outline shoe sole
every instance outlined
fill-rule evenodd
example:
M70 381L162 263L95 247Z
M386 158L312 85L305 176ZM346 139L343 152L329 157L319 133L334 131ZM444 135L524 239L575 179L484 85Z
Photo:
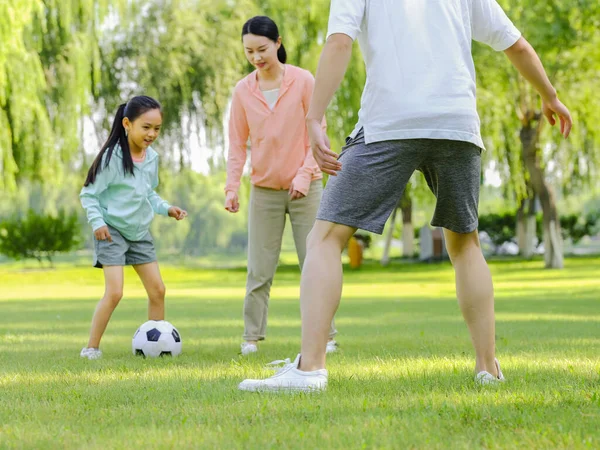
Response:
M315 393L322 392L326 390L326 386L322 387L304 386L306 387L279 386L276 387L272 386L245 386L239 385L237 390L248 392L255 392L278 393Z

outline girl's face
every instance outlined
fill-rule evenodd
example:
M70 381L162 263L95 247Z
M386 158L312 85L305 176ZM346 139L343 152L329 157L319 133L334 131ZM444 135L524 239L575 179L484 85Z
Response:
M129 142L134 144L137 149L144 150L148 148L156 139L159 135L162 123L162 112L158 109L152 109L139 116L132 122L126 116L123 120L123 125L128 133Z
M243 36L243 43L245 51L245 54L249 62L260 71L267 71L271 68L279 64L277 52L281 45L281 37L275 42L266 37L252 34L247 34Z

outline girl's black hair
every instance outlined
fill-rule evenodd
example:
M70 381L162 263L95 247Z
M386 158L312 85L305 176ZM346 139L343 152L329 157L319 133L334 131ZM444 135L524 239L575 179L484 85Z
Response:
M277 26L273 20L266 16L255 16L247 21L243 26L242 31L242 37L247 34L252 34L266 37L276 43L280 36ZM287 60L287 54L283 44L281 44L277 53L278 59L281 63L285 64Z
M115 147L119 145L122 151L123 169L125 174L129 173L134 175L134 165L129 146L125 128L122 123L125 116L132 122L136 120L139 116L151 110L157 109L162 111L160 103L151 97L145 96L137 96L125 103L120 105L116 113L109 136L89 169L84 185L87 186L94 183L99 172L103 169L102 165L102 161L106 152L106 157L104 167L108 166Z

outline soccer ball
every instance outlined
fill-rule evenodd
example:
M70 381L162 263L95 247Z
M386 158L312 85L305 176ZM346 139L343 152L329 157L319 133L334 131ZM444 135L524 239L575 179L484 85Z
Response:
M158 321L150 320L140 326L133 336L132 343L132 350L134 355L139 355L145 357L161 357L166 355L175 356L180 355L182 348L181 338L177 329L170 323L166 321Z

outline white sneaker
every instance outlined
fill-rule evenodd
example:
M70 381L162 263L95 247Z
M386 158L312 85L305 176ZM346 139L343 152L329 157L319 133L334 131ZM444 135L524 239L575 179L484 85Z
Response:
M285 365L278 370L274 376L262 380L246 379L238 386L239 390L256 392L259 391L284 392L313 392L326 390L328 374L327 369L322 369L309 372L302 371L298 369L301 354L298 354L294 362L291 364L289 359L279 361L275 361L269 364L274 365L284 363Z
M102 352L100 349L94 348L83 348L80 353L80 357L90 359L88 360L93 360L100 359L102 356Z
M326 353L332 353L337 351L338 349L338 345L336 341L334 340L329 340L327 343L326 349Z
M252 353L257 353L258 349L256 344L251 344L247 342L243 342L241 345L241 352L242 356L246 356Z
M475 382L482 385L492 385L500 383L506 381L500 369L499 361L495 358L495 363L498 373L498 377L496 377L490 373L486 371L482 371L478 373L475 377Z

